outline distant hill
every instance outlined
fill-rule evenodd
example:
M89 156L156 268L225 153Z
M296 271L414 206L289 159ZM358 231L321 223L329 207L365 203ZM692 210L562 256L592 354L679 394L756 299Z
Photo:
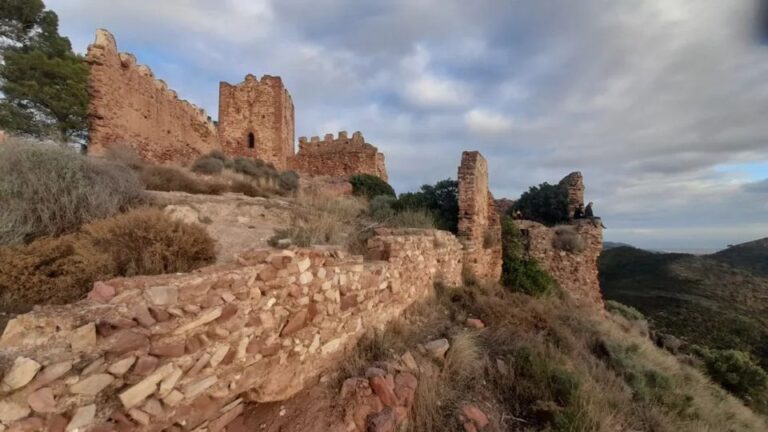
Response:
M746 270L758 275L768 277L768 237L761 239L733 246L711 255L710 258L730 265L734 267Z
M768 277L758 271L761 265L753 259L758 255L754 246L740 245L710 256L700 256L676 253L655 253L628 247L619 247L604 251L599 262L601 288L605 297L635 307L648 317L656 329L676 336L690 343L721 349L737 349L753 353L768 368ZM748 268L757 268L756 273L749 272ZM749 251L740 256L739 250Z
M607 250L616 248L621 247L632 247L631 245L624 243L620 242L616 242L606 241L603 244L603 250Z

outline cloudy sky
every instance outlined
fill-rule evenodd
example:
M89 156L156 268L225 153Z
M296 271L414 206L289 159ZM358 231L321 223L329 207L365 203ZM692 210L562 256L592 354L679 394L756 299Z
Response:
M489 159L492 190L496 196L515 198L530 185L557 181L571 171L582 170L587 182L587 195L607 224L606 239L656 249L679 250L714 249L768 235L768 45L759 43L754 30L755 0L477 0L217 0L45 0L60 16L62 33L70 37L76 50L83 53L99 26L114 33L120 50L131 52L184 97L203 107L216 118L219 81L240 82L246 73L281 75L296 105L297 136L359 130L385 154L392 185L400 192L455 175L462 149L478 149Z

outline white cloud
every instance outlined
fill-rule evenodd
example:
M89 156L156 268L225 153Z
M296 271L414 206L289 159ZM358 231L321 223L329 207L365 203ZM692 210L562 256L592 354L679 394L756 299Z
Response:
M465 113L464 120L471 132L484 135L501 135L509 132L513 128L513 123L512 119L501 114L479 109L474 109Z
M449 107L458 107L466 105L470 100L470 93L467 88L457 82L432 76L424 76L413 82L408 83L405 88L405 95L407 100L413 104L420 107L434 108Z

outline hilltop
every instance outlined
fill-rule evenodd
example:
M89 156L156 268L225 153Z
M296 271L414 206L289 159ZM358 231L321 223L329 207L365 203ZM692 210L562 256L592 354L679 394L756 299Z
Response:
M628 247L621 247L604 251L599 262L601 289L606 299L618 301L636 308L648 317L657 331L676 336L689 343L720 349L736 349L749 352L756 356L764 366L768 365L768 283L768 276L759 270L766 264L760 262L759 257L766 256L765 239L729 248L711 255L699 256L676 253L655 253Z

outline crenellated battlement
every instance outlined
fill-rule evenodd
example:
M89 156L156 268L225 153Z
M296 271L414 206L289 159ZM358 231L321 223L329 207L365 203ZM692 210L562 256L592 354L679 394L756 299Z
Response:
M339 151L347 150L350 151L363 151L376 152L379 150L374 146L365 142L365 139L360 131L354 132L350 138L347 131L340 131L337 136L330 134L325 134L321 140L319 136L313 136L309 139L304 136L299 138L299 151L305 151L309 152L316 151L327 151L333 148Z
M185 162L218 147L216 127L208 114L201 108L179 97L176 91L170 89L164 80L157 78L149 66L140 64L133 54L118 51L114 36L106 30L98 29L94 42L89 46L86 59L90 66L89 89L91 96L89 112L91 123L91 140L90 151L97 155L116 143L124 143L134 147L143 158L156 162Z

